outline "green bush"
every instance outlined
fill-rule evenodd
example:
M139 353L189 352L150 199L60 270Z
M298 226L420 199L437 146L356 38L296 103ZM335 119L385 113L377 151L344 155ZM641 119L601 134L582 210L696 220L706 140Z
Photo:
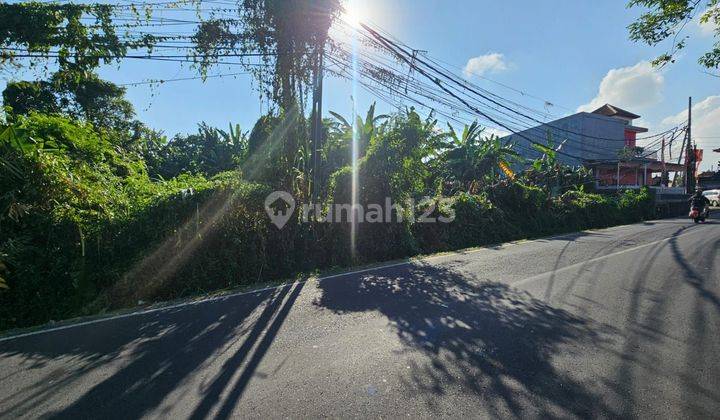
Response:
M588 193L576 190L569 191L557 198L549 199L541 189L511 183L491 190L489 195L473 195L461 193L449 199L450 207L456 218L452 223L413 224L413 232L423 252L435 252L496 243L523 238L529 238L647 220L653 216L653 201L646 188L638 191L627 190L617 197ZM449 212L437 211L431 217L445 215ZM418 213L425 211L426 207L420 207Z
M151 181L143 161L88 125L55 116L32 114L0 127L0 298L0 330L136 305L140 301L158 301L287 277L305 271L379 261L425 253L456 249L648 219L653 216L653 199L647 189L610 196L571 190L552 198L545 188L502 180L491 185L479 194L460 192L452 196L420 200L413 208L406 204L428 192L427 139L436 135L432 124L412 113L388 119L372 133L366 155L359 161L359 201L367 210L370 204L384 206L387 197L400 206L390 223L361 223L357 234L355 251L350 248L350 223L300 223L299 211L282 230L272 225L264 210L264 199L274 188L242 179L238 171L221 172L209 180L199 175L182 174L167 181ZM329 180L325 206L351 203L351 169L347 167L337 170ZM419 223L419 216L454 218L450 223Z
M8 288L0 291L0 329L29 325L97 311L98 306L88 307L91 302L95 302L99 293L117 282L129 266L154 244L176 228L179 220L185 220L209 194L205 192L223 183L185 175L167 182L150 182L142 160L122 151L88 125L76 123L62 117L33 114L26 117L18 117L13 124L0 127L0 234L0 261L4 268L3 279ZM194 192L192 200L180 199L190 191Z

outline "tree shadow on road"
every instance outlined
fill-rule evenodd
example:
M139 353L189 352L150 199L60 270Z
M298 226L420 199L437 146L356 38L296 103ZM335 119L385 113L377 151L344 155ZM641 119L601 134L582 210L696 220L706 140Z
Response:
M81 387L80 396L59 412L51 413L49 417L64 418L137 418L158 408L172 392L183 392L181 385L195 372L204 369L223 353L234 352L224 364L218 376L207 388L203 401L194 414L201 418L213 407L232 376L240 372L240 377L220 411L227 416L268 349L289 310L302 288L300 284L262 291L237 298L228 297L212 302L108 321L103 326L87 325L0 343L0 359L12 357L23 359L21 370L41 369L51 362L61 361L68 367L61 373L53 372L12 394L0 397L0 416L21 416L48 398L56 398ZM107 378L83 386L84 380L104 369L109 369ZM115 370L107 365L120 359L127 364Z
M646 392L650 389L669 407L682 404L683 413L691 418L709 418L716 412L720 400L714 385L707 378L717 378L716 374L706 374L704 379L698 372L713 371L717 365L715 353L707 342L713 334L709 330L717 316L705 310L705 302L716 311L720 309L717 296L709 289L715 286L708 277L713 271L708 268L706 275L693 266L682 252L679 243L679 237L695 226L684 221L681 226L667 240L651 247L637 259L637 267L627 278L627 291L630 295L624 331L621 332L623 346L615 352L619 362L611 379L602 379L603 383L616 395L621 416L631 418L641 413L648 415ZM711 265L716 258L720 241L713 239L699 256L695 254L693 261L705 261ZM678 366L663 353L670 351L676 354L685 353L688 360L685 367ZM672 400L676 395L661 386L668 382L678 382L684 394L676 401ZM696 289L697 296L694 302L682 301L686 284ZM677 266L662 265L654 269L656 263L669 258L673 259ZM696 240L706 240L699 229ZM663 270L676 270L664 276L658 272ZM683 328L678 330L674 323L681 323ZM682 317L690 313L687 321Z
M589 388L553 366L552 359L557 354L571 351L572 344L603 341L603 328L501 283L472 281L447 267L416 263L407 266L384 270L383 275L369 274L360 279L348 278L324 280L318 284L323 293L314 304L339 314L377 310L386 316L409 351L421 351L429 360L416 365L403 379L407 393L425 398L431 409L440 397L461 392L473 395L490 414L500 416L589 416L599 412L607 414L607 408Z
M694 288L700 297L712 305L716 311L720 312L720 297L710 289L715 286L712 280L712 276L717 277L716 270L713 269L716 257L720 251L720 240L708 237L703 239L709 243L701 247L703 254L701 260L706 264L711 265L707 269L695 267L688 260L680 248L675 235L670 242L674 259L683 270L685 282ZM698 233L698 240L702 240L701 233Z

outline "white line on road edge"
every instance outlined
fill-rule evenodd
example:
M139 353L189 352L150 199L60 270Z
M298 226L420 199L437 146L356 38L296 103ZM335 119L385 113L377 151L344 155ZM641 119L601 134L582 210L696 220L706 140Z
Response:
M558 269L542 273L510 283L511 286L519 286L536 280L552 274L556 274L570 270L578 267L596 262L615 256L636 251L647 247L666 242L688 235L696 232L688 232L668 238L666 238L630 248L625 249L617 252L590 259L577 263L562 267Z
M75 323L42 329L5 337L0 337L0 342L8 341L25 337L47 333L104 322L149 314L189 306L214 302L219 300L284 288L314 280L325 280L379 270L407 265L420 261L425 261L440 258L446 258L451 256L471 254L486 251L489 247L485 246L474 249L456 251L435 255L415 258L411 260L382 265L320 277L312 277L307 279L259 289L222 295L150 309L132 312ZM608 257L632 251L658 243L671 240L671 237L660 240L593 259L561 268L557 270L536 275L511 284L518 285L554 272L556 273L579 265L601 260ZM522 240L499 244L502 246L527 244L535 242L552 240L592 231L601 231L626 226L633 226L637 224L622 225L601 229L594 229L529 240ZM689 234L689 232L675 237L676 238Z
M368 272L376 270L390 268L410 264L417 261L441 257L446 257L449 255L438 255L407 261L384 265L353 271L340 273L322 277L312 277L307 279L259 289L216 296L189 302L184 302L172 305L122 314L91 320L54 327L48 328L0 338L0 342L8 341L25 337L47 333L109 321L131 317L145 315L177 308L213 302L245 295L255 294L271 290L281 289L313 280L324 280ZM471 251L474 253L480 249Z

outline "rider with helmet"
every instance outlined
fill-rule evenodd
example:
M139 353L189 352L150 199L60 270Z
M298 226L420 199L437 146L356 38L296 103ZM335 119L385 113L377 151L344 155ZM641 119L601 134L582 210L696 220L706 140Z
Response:
M710 200L702 194L702 190L698 187L695 192L688 201L691 203L691 208L699 208L702 213L706 214L706 218L709 214Z

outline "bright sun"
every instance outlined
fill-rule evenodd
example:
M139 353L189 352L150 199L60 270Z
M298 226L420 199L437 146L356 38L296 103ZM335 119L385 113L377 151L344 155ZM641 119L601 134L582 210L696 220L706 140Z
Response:
M359 6L357 1L350 0L345 3L344 8L342 16L342 20L346 22L355 28L359 28L362 21L362 17L361 10Z

